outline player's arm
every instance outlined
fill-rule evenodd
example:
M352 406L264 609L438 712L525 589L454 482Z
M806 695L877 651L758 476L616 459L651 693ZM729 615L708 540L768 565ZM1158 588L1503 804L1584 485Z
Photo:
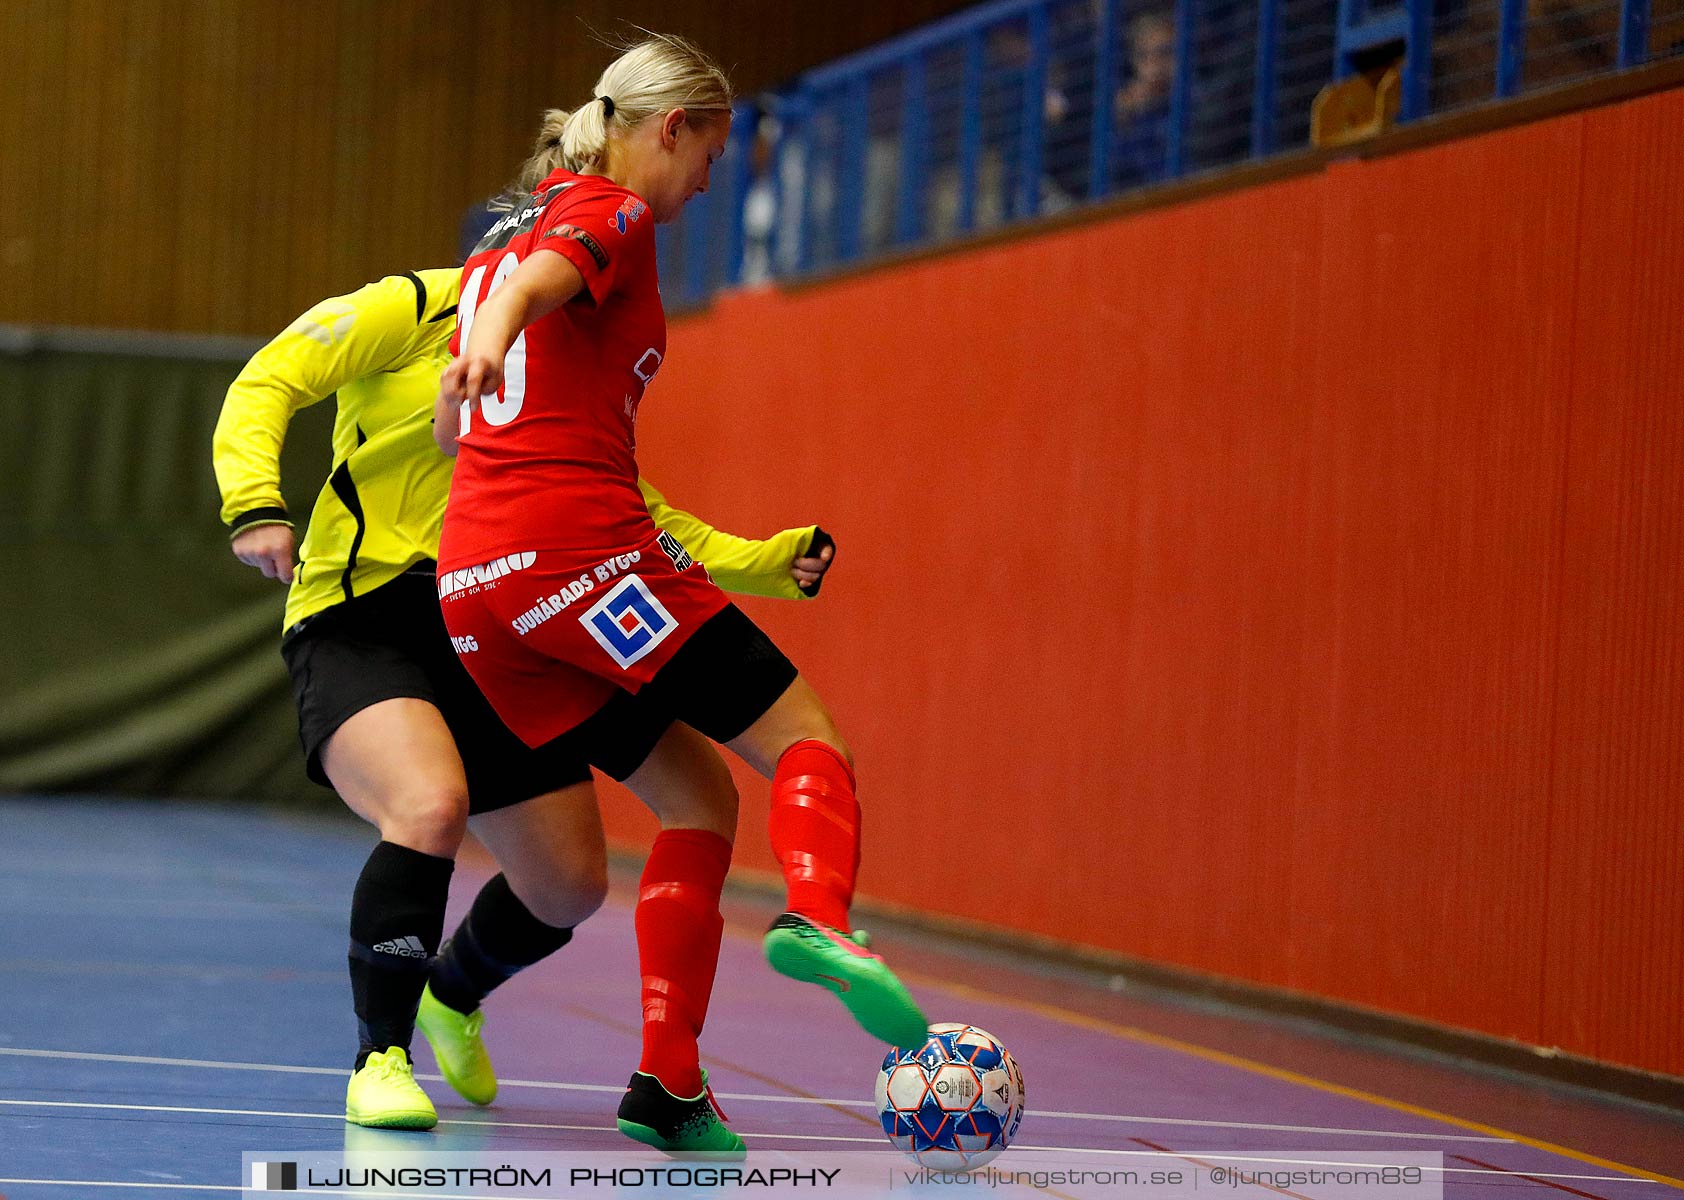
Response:
M460 405L499 391L503 382L503 362L520 331L551 313L585 289L585 280L578 267L560 253L546 248L535 251L522 261L501 285L475 309L468 337L443 375L434 420L435 436L446 453L454 453L454 438L447 432L458 428Z
M348 382L398 365L413 350L418 322L414 287L405 276L393 276L315 305L248 361L228 391L213 436L213 464L222 501L221 518L230 528L234 555L269 576L290 583L293 570L294 535L281 490L279 459L292 414L331 395Z
M835 542L814 525L787 529L765 540L747 539L718 530L692 514L670 506L658 490L641 478L638 484L655 524L674 536L696 560L702 563L723 591L796 600L816 596L835 553Z
M622 261L629 256L654 253L653 222L634 223L629 232L619 230L614 218L624 192L609 191L576 204L551 205L534 230L536 246L476 308L472 297L463 296L463 331L456 357L444 374L434 416L435 439L446 454L455 455L464 404L501 390L505 357L522 330L577 298L600 306L615 289ZM612 253L608 248L610 228L616 230Z

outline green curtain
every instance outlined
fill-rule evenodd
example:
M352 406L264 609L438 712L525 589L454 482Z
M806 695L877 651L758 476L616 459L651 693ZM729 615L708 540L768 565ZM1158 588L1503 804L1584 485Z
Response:
M285 588L231 557L210 459L211 436L223 396L240 363L47 350L0 355L0 409L5 418L0 444L0 637L0 792L91 791L329 803L330 794L305 779L288 682L278 651ZM298 415L283 455L283 479L290 511L304 517L330 469L331 400Z

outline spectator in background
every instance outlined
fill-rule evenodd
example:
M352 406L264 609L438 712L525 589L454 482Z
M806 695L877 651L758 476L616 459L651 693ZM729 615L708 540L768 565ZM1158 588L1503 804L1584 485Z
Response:
M1134 13L1125 23L1116 86L1111 98L1113 125L1110 190L1140 186L1161 178L1165 168L1170 102L1176 70L1175 22L1169 9L1152 8ZM1058 212L1087 198L1091 191L1089 141L1092 124L1094 55L1099 29L1097 3L1087 2L1054 10L1043 110L1042 212Z
M781 132L779 123L766 104L758 102L741 119L751 122L754 133L749 152L751 156L750 179L743 198L742 220L743 238L743 258L738 283L743 286L752 286L768 282L774 275L774 252L778 222L778 145Z
M1112 180L1114 188L1123 189L1156 181L1164 175L1172 94L1176 71L1176 29L1171 11L1151 8L1133 15L1127 23L1126 67L1113 100L1114 139L1112 153Z
M1087 198L1091 190L1091 141L1096 53L1099 29L1099 0L1081 0L1075 3L1056 5L1049 11L1049 56L1044 89L1041 212L1057 213Z

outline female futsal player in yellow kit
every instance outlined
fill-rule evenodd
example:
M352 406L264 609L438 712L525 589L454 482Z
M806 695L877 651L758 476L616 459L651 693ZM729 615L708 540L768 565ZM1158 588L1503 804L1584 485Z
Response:
M482 998L503 980L561 947L606 895L605 845L589 768L579 755L552 746L529 749L500 722L457 658L476 647L453 646L442 621L434 569L452 464L434 443L431 418L455 323L460 272L450 269L398 274L314 306L254 357L229 390L215 434L214 460L233 551L243 561L290 585L281 649L293 681L308 772L381 832L352 895L349 960L360 1045L347 1096L347 1120L373 1127L430 1128L437 1120L432 1103L413 1078L408 1049L416 1024L428 1036L448 1082L473 1103L490 1103L497 1085L480 1037ZM795 599L816 594L835 546L816 526L793 528L762 542L726 535L668 505L654 488L639 482L654 524L676 538L726 590ZM292 413L337 391L333 470L315 505L295 570L293 529L279 489L279 453ZM469 825L501 867L441 950L445 902L455 854ZM478 582L488 589L526 565L514 554ZM723 769L707 785L734 812L735 789Z

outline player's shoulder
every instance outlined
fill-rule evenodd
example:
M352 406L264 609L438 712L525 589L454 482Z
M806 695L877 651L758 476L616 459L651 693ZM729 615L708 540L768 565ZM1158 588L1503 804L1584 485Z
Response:
M454 268L425 268L394 273L371 282L345 298L353 307L383 321L399 325L419 326L442 320L454 312L460 293L460 272Z
M561 212L583 210L608 214L622 233L628 233L633 225L639 225L648 210L645 202L632 191L604 176L584 175L558 172L547 178L538 193L547 197L547 208Z
M319 345L317 350L338 351L353 346L390 345L393 338L411 340L419 333L441 333L447 339L453 328L460 288L458 270L429 268L395 273L372 281L355 290L319 301L292 323L287 331Z
M417 297L424 286L414 272L401 272L373 280L350 292L320 302L315 309L355 313L358 317L382 321L401 321L407 315L412 318L417 310Z
M288 335L295 335L326 350L339 349L351 338L361 339L403 326L413 313L412 286L400 275L374 280L350 291L318 300L290 324L274 345L293 345Z

